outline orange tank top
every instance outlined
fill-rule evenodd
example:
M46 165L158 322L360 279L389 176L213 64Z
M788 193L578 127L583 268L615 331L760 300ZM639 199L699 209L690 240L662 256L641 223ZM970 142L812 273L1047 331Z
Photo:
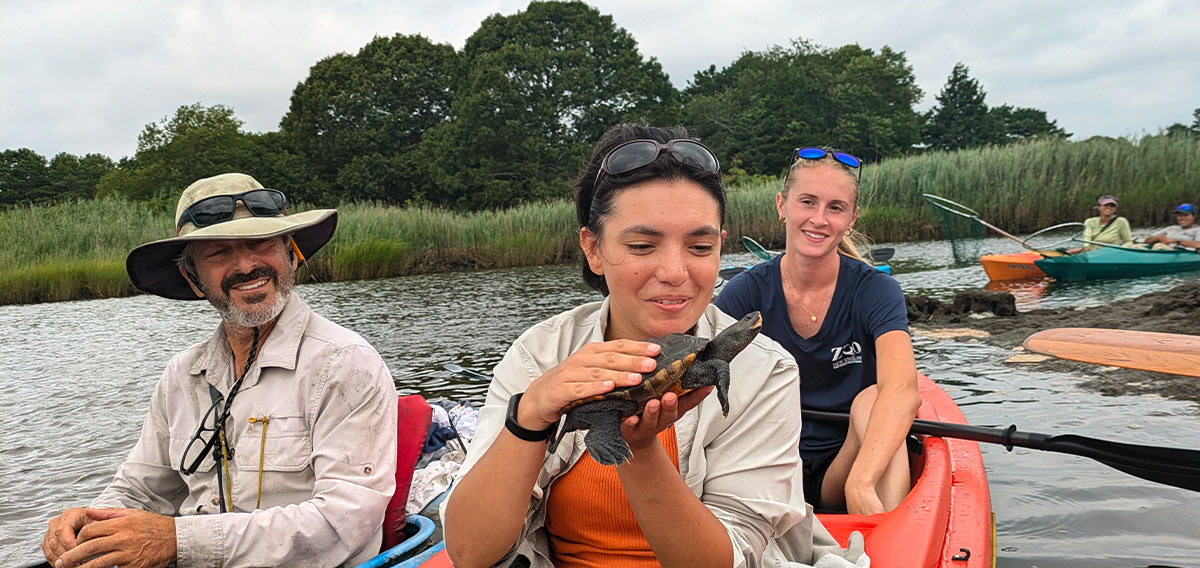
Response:
M635 568L660 566L648 544L629 504L615 467L601 465L586 452L571 469L554 482L548 494L545 526L548 534L556 567L600 568L604 567ZM674 426L659 433L658 438L678 471L678 449Z

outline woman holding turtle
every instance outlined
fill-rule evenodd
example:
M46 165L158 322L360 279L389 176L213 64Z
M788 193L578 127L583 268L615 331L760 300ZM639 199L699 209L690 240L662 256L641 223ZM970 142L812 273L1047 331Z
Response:
M858 203L861 162L854 156L825 148L797 148L780 192L776 196L777 212L786 229L786 252L742 273L725 285L715 304L733 317L759 310L764 318L763 333L787 349L800 365L802 408L850 413L849 426L804 420L800 443L806 500L819 509L846 509L849 513L872 514L895 509L911 487L905 437L921 402L904 298L897 281L862 260L852 228L859 215Z
M660 347L644 339L682 332L709 339L736 321L710 305L720 264L725 200L716 157L682 129L619 125L605 134L575 181L584 281L605 296L603 301L586 304L539 323L522 334L498 363L463 470L443 508L446 549L457 566L509 565L523 556L534 566L757 566L772 554L782 559L780 536L791 529L808 538L788 555L812 555L811 518L802 500L796 445L799 441L797 366L779 345L758 335L732 362L728 418L708 386L680 396L668 393L620 423L620 432L633 456L616 467L600 465L589 453L581 432L568 434L552 452L547 445L569 403L641 383L643 373L653 370Z

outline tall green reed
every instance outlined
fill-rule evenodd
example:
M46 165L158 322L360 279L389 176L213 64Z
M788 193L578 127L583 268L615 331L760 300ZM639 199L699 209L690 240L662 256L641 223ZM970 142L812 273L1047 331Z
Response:
M1171 224L1171 210L1182 201L1200 201L1200 139L1151 137L1140 140L1046 141L954 152L935 152L866 166L863 171L860 220L855 226L876 242L939 238L941 229L920 194L931 193L959 202L978 211L985 220L1014 233L1027 233L1046 226L1091 217L1097 196L1114 193L1120 199L1119 212L1136 227ZM461 213L426 207L399 208L367 203L350 203L339 206L339 226L332 241L301 272L302 281L345 280L433 272L562 263L578 258L578 236L573 203L559 201L526 205L502 211ZM173 212L168 205L108 198L43 207L19 207L0 212L0 304L23 303L134 294L124 273L124 256L137 245L173 236ZM742 250L738 237L748 235L771 247L782 247L784 232L774 208L781 179L755 179L728 191L726 227L729 235L725 250Z

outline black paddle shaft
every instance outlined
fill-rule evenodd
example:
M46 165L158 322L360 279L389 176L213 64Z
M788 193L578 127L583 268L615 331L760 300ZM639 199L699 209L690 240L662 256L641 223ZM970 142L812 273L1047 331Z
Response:
M912 433L969 440L1004 445L1010 452L1013 446L1075 455L1090 458L1136 477L1194 491L1200 491L1200 451L1185 449L1138 445L1102 440L1076 435L1047 436L1043 434L1018 431L1014 425L1001 429L915 419L910 429ZM809 410L802 410L803 419L831 422L848 422L849 414Z

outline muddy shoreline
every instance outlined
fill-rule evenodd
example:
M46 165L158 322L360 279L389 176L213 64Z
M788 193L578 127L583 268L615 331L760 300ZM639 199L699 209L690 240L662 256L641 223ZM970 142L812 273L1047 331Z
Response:
M905 295L913 334L982 342L1012 351L1013 357L999 364L1032 371L1055 371L1073 374L1085 378L1079 384L1083 388L1107 395L1155 395L1200 403L1200 378L1133 370L1048 358L1025 351L1021 346L1025 338L1036 331L1060 327L1087 327L1149 331L1194 335L1200 334L1200 283L1188 283L1166 291L1150 293L1137 298L1118 301L1100 307L1044 309L1022 312L1016 311L1014 298L1007 292L975 290L959 292L950 304L919 295Z

